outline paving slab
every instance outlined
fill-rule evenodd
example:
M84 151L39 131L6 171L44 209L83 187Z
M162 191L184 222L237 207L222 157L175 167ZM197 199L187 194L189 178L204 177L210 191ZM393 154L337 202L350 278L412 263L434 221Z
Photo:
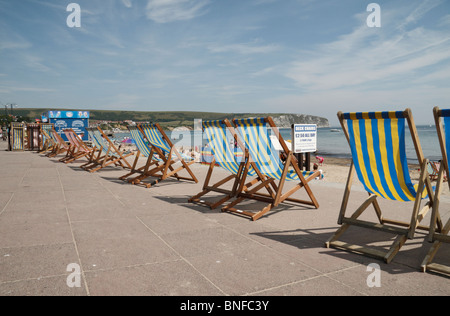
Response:
M80 169L83 159L67 165L58 161L62 157L50 158L34 152L6 152L6 143L0 142L0 252L0 296L47 295L137 295L160 296L286 296L345 295L351 296L450 295L450 278L420 271L420 264L431 246L423 232L418 232L414 238L408 241L389 265L372 258L324 247L324 243L338 228L337 219L344 189L344 184L324 181L312 181L311 186L320 204L319 209L285 203L256 222L243 217L187 202L189 198L201 191L208 167L198 164L191 166L200 183L172 180L164 181L150 188L133 185L117 179L127 171L117 167L108 167L93 174ZM362 229L350 229L342 238L348 242L359 243L385 249L394 237L381 233L368 234ZM393 205L384 200L379 202L389 218L402 219L410 213L410 205L404 204ZM348 206L349 212L355 209L368 194L356 183ZM380 267L381 287L369 287L372 263ZM450 246L445 244L435 259L439 262L450 264ZM450 199L443 198L441 215L445 222L450 216ZM79 267L78 287L69 286L73 266ZM217 167L212 182L225 178L226 172ZM244 203L243 208L254 209L261 208L263 203ZM361 217L372 221L376 216L370 211ZM221 198L220 194L208 194L205 199ZM295 197L304 198L305 194L299 191ZM427 224L430 219L428 214L423 221Z

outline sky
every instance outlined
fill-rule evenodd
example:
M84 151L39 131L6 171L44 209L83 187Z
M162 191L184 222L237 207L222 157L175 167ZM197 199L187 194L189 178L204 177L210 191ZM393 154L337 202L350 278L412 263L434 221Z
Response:
M450 0L395 0L377 1L380 10L367 11L372 1L352 0L106 0L0 0L0 104L15 103L21 108L36 107L107 110L156 111L202 111L228 113L291 113L316 115L328 118L332 126L338 125L337 112L402 110L410 107L417 124L432 124L432 107L450 108ZM75 21L72 11L66 9L73 2L80 7L80 27L70 27L66 20ZM380 21L380 27L370 27L369 21Z

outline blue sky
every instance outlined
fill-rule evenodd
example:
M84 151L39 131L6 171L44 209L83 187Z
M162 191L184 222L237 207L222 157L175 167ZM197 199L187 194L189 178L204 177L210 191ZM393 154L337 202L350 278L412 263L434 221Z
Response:
M344 111L400 110L410 106L417 123L432 123L432 107L450 108L450 0L415 0L377 1L381 9L381 28L367 27L367 7L372 1L350 0L335 1L287 0L81 0L77 1L49 0L0 0L0 103L16 103L21 107L39 107L152 111L188 111L286 113L312 114L328 118L333 125L337 125L336 112ZM73 1L81 6L81 28L69 28L65 22L69 14L65 9Z

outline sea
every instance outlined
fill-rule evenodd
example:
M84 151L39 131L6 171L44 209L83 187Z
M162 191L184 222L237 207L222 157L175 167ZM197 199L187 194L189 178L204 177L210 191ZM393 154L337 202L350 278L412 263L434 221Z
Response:
M347 158L351 158L350 148L341 127L330 127L328 128L318 128L317 135L317 152L313 155L326 157ZM439 146L436 129L434 125L419 125L416 126L420 143L425 157L432 161L437 161L442 159ZM166 131L166 134L171 138L173 143L178 147L182 147L186 149L194 149L199 150L200 147L206 145L206 139L203 139L202 131L180 131L174 132ZM418 163L411 136L408 128L406 128L406 150L407 158L409 163ZM292 136L291 129L279 129L284 140L291 140ZM115 133L114 138L119 142L131 137L129 133Z

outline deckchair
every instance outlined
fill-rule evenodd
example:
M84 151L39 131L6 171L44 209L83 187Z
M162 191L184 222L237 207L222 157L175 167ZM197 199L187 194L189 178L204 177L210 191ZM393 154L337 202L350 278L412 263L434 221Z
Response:
M66 129L62 132L64 132L70 144L70 146L66 156L62 161L66 163L70 163L78 159L85 157L90 157L96 149L90 147L86 145L73 129Z
M10 131L10 140L9 138L10 147L11 151L21 151L25 150L25 124L21 123L12 122L11 124Z
M211 151L212 157L202 190L202 191L188 200L190 202L205 205L212 209L216 208L237 195L237 192L247 191L249 187L261 180L258 176L250 182L245 184L247 176L255 177L257 174L253 165L249 160L248 153L229 121L225 120L203 121L202 124L203 131L206 136L208 146ZM216 165L228 171L231 174L212 185L210 183ZM202 197L211 192L222 193L224 195L216 201L210 202L203 200ZM234 180L233 184L231 188L223 188L226 184ZM230 141L239 145L235 148L230 148Z
M428 230L429 227L418 225L433 205L434 196L427 170L428 160L424 158L410 108L404 111L352 113L339 112L338 116L351 150L352 160L339 216L337 224L342 225L326 243L326 247L332 247L384 260L388 264L394 257L406 241L414 237L416 229ZM396 236L396 238L388 250L349 244L338 240L345 231L352 226L357 226L372 230L387 232ZM390 201L410 202L413 204L410 221L406 222L384 218L378 200L378 196ZM419 183L415 186L411 180L407 163L405 139L406 121L410 130L417 158L421 168ZM349 218L345 214L351 190L353 176L355 171L369 196L356 210ZM374 208L379 223L358 219L361 215L371 204ZM428 197L428 201L419 212L421 201Z
M114 144L104 132L98 127L96 128L87 128L90 137L98 152L97 156L91 155L89 160L87 164L81 165L80 167L92 173L100 170L110 165L121 166L122 168L126 168L131 169L132 167L126 158L133 155L132 152L124 154L120 151L117 148Z
M50 153L45 156L49 157L55 157L61 154L66 153L69 149L69 145L65 142L57 131L53 128L51 131L51 135L55 143L55 145L53 149Z
M422 266L424 272L428 270L445 274L450 275L450 266L439 264L433 262L436 254L442 245L442 243L450 243L450 238L449 234L450 230L450 218L446 225L441 230L442 224L439 212L440 198L443 186L443 178L446 176L449 180L449 156L448 154L450 150L450 109L440 109L436 106L433 110L437 131L438 137L443 159L440 164L434 202L430 226L429 239L433 244L429 252L423 261Z
M293 153L288 147L280 134L278 129L270 116L266 118L244 119L237 119L233 120L235 126L238 131L240 136L249 152L250 159L254 163L255 167L266 179L247 192L240 192L236 200L221 209L224 211L242 214L242 210L236 208L235 206L247 199L259 200L268 204L261 209L254 212L250 212L249 217L254 221L258 220L266 213L279 205L285 201L308 205L319 209L319 205L308 183L308 182L320 175L319 171L308 172L300 170L297 160ZM284 164L280 158L280 153L274 149L274 145L270 138L270 132L275 135L278 142L281 146L287 158ZM290 197L296 192L304 188L310 200L302 200ZM290 189L283 193L283 189L286 181L293 181L297 183ZM261 190L270 192L261 192Z
M44 153L52 149L52 148L55 144L54 140L53 139L50 135L51 134L51 130L54 128L54 124L49 124L44 123L40 124L40 133L42 138L41 141L41 148L39 152L40 153Z
M152 146L151 146L146 142L144 137L141 133L137 126L128 126L128 129L132 138L133 139L138 150L136 154L135 160L133 164L130 172L119 178L121 180L126 180L130 182L134 179L126 179L138 173L139 174L144 174L145 170L154 165L159 167L159 164L162 160L158 156ZM137 168L137 164L141 155L147 159L146 165Z
M154 151L162 161L160 165L152 167L148 164L141 175L131 179L131 183L136 184L143 185L148 188L170 177L173 177L179 180L183 180L199 182L189 166L195 163L195 160L190 157L180 154L164 131L157 122L154 124L138 124L138 128ZM158 178L150 183L145 183L141 181L149 177L155 177ZM178 174L181 170L185 170L189 173L190 177L185 177ZM182 165L175 169L173 168L179 163Z

